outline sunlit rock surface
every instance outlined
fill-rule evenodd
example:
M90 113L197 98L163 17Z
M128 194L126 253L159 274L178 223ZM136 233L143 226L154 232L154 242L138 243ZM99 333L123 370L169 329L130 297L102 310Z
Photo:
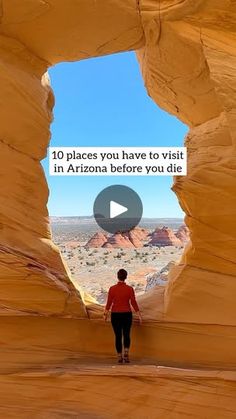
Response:
M103 246L105 248L134 248L134 245L130 240L128 236L121 233L115 233L115 234L109 237L107 241Z
M189 229L185 226L187 225L184 225L180 226L178 230L175 235L176 235L176 237L180 240L183 245L187 243L190 239L189 234Z
M1 0L0 5L0 88L1 92L0 113L1 252L0 256L1 324L1 417L109 417L110 408L114 412L113 417L142 417L181 418L191 416L198 418L233 418L236 414L235 398L236 382L234 373L215 369L234 369L236 365L235 309L236 277L235 255L236 251L236 160L235 156L236 130L235 78L236 58L236 4L229 0L113 0L77 0ZM150 363L163 363L184 368L194 368L195 371L164 369L164 377L158 374L150 378L146 369L142 370L142 379L132 380L139 367L121 372L122 378L109 379L108 366L99 371L99 397L98 390L97 366L81 369L83 378L65 367L69 359L84 353L86 365L90 365L88 354L112 355L111 328L101 320L102 307L87 294L75 289L58 250L51 240L47 209L48 190L40 162L45 157L49 140L54 100L46 72L48 67L59 62L76 60L128 50L136 50L141 70L148 93L158 105L187 124L191 128L185 142L188 149L188 176L175 179L173 188L185 213L191 239L178 266L172 269L166 291L157 287L138 298L144 319L143 327L134 324L134 355L140 363L144 358ZM55 373L50 372L57 361L59 366ZM214 366L214 371L199 371ZM31 403L26 407L25 394Z
M90 248L99 248L103 246L107 241L107 236L104 234L100 232L96 232L86 244L85 247Z
M137 227L126 233L116 233L110 236L108 236L102 232L98 232L93 235L90 240L86 243L85 247L90 248L98 248L102 247L107 248L140 248L144 246L142 240L146 239L148 233L142 228Z
M146 285L145 292L149 290L158 285L159 286L165 286L167 285L168 277L170 271L176 264L176 262L172 261L170 261L166 266L159 271L149 274L148 273Z
M182 243L180 239L176 237L176 236L171 228L167 227L161 227L163 228L158 228L152 233L151 238L148 244L151 246L174 246L181 247Z

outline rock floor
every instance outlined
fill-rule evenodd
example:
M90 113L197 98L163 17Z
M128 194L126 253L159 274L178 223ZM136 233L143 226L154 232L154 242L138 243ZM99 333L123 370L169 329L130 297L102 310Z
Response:
M164 419L201 418L236 418L236 371L197 370L180 368L173 368L156 365L145 364L145 360L138 364L135 360L129 365L117 365L115 358L103 359L93 359L80 358L76 359L68 359L64 364L44 365L37 367L29 367L13 372L4 371L0 375L0 417L9 418L48 418L52 419L73 418L105 419L110 418Z

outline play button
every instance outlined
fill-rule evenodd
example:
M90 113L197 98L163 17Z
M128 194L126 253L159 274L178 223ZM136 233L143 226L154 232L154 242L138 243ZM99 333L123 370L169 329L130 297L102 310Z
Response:
M135 191L127 186L119 185L115 185L108 187L101 191L95 200L93 210L95 219L98 225L104 230L113 234L117 232L126 232L138 225L142 217L143 207L141 199Z
M110 204L110 218L114 218L128 211L128 208L124 207L124 206L117 203L118 202L111 201Z

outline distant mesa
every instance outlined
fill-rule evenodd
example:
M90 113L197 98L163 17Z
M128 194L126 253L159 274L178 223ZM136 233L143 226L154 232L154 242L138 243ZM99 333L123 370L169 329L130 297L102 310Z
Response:
M151 236L151 240L149 241L148 245L153 246L163 246L161 247L168 246L176 246L180 247L183 245L181 241L175 234L173 230L168 227L163 226L165 227L155 229Z
M104 233L100 232L96 232L92 237L87 243L85 246L85 247L92 248L98 248L103 247L103 246L107 241L107 237Z
M53 224L60 224L64 225L71 224L77 224L82 221L90 221L90 223L93 219L93 215L89 216L89 215L87 216L64 216L66 217L60 216L50 216L50 223Z
M97 219L105 219L107 218L102 214L99 213L97 214L98 213L94 214L94 218ZM107 219L108 221L109 219L110 218Z
M189 230L187 226L183 224L184 225L180 226L176 234L176 237L184 244L185 244L189 241L190 237L189 234Z

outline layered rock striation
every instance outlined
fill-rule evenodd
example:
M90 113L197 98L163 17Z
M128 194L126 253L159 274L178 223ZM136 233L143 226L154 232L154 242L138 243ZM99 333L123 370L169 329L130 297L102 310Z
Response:
M110 331L101 321L102 308L85 293L73 286L69 272L57 248L52 242L47 209L48 189L40 161L45 157L50 138L50 126L54 101L47 74L47 68L60 62L78 60L123 51L136 50L147 92L158 105L188 125L190 129L185 141L188 152L188 173L186 177L175 177L173 188L186 215L185 219L191 238L178 265L172 269L166 290L154 288L138 299L145 319L142 329L134 327L135 355L184 366L224 368L228 369L236 367L235 310L236 274L235 254L236 246L236 159L235 155L236 133L236 98L235 94L236 42L236 15L235 2L228 0L161 0L157 2L150 0L79 1L37 0L1 0L0 5L0 88L1 92L0 111L0 181L1 189L0 212L1 241L0 245L1 337L4 359L2 368L26 367L30 362L47 364L56 358L62 360L74 353L90 353L96 349L106 353L111 338ZM227 418L235 416L235 376L230 374L230 385L218 381L220 373L216 371L212 377L204 375L200 382L205 384L201 391L207 401L203 407L200 394L194 396L194 403L186 404L192 396L188 374L179 392L184 396L170 404L169 411L173 418L194 413L197 418L214 417L220 411ZM28 413L15 400L15 412L10 416L23 417ZM164 380L162 400L171 394L169 380ZM19 384L14 376L4 379L22 389L22 376ZM50 418L59 412L52 411L47 403L43 412ZM225 394L224 398L210 398L209 393L212 388L214 394ZM99 405L96 412L105 418L104 407ZM155 417L155 411L148 410L146 416ZM164 405L160 415L165 418L166 412ZM123 412L130 412L130 405L126 405ZM148 397L147 390L140 397ZM118 408L117 417L122 413ZM14 400L10 404L14 410Z
M176 246L180 247L182 244L181 240L176 236L171 228L165 226L161 228L157 228L151 235L151 239L148 243L148 245L153 246L164 246L162 247L169 246Z
M176 237L180 240L182 244L186 244L190 239L189 232L189 230L186 225L181 225L183 226L180 226L178 230L175 235L176 235Z
M129 238L129 236L125 234L119 233L115 233L115 234L109 237L107 241L103 246L105 248L132 248L136 247L134 245Z
M86 244L85 247L90 248L99 248L103 246L107 241L107 236L104 234L100 232L97 233L96 232Z
M69 272L51 238L47 209L48 190L40 161L45 157L50 137L50 128L54 99L46 71L50 66L62 61L77 60L121 51L136 50L144 80L148 93L159 106L176 116L191 127L185 141L188 150L188 176L175 178L173 188L186 215L186 223L192 236L179 265L170 272L171 279L165 292L163 318L167 321L194 323L205 329L210 324L235 327L236 317L234 308L235 274L235 213L236 209L235 186L235 118L234 70L236 65L235 38L235 4L228 0L217 1L207 0L188 1L162 0L158 3L145 0L137 3L133 0L108 2L70 2L14 0L10 2L3 1L0 29L1 68L0 72L1 102L1 218L1 311L3 315L32 316L88 317L84 293L72 286Z
M166 286L168 281L168 276L171 269L175 266L176 266L176 262L174 261L170 261L168 264L159 271L152 273L148 274L146 280L146 285L145 292L151 289L156 286Z

